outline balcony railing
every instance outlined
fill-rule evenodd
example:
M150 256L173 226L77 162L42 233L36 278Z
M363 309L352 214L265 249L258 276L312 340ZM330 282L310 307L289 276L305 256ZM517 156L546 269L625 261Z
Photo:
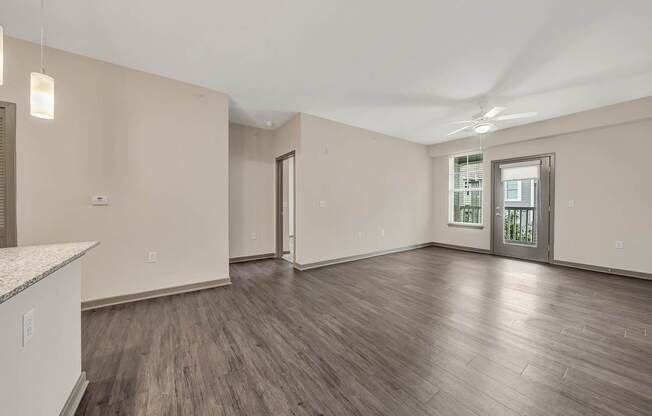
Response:
M505 207L504 216L504 238L505 242L533 245L536 244L536 212L534 207Z
M482 206L463 205L459 207L456 213L455 218L455 222L477 224L481 223Z

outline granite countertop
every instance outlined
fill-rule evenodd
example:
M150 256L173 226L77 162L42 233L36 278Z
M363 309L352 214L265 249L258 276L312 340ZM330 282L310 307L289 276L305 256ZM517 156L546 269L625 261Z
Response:
M99 242L80 242L76 243L68 243L32 246L5 248L0 249L0 304L2 303L66 265L80 257L92 248L99 244Z

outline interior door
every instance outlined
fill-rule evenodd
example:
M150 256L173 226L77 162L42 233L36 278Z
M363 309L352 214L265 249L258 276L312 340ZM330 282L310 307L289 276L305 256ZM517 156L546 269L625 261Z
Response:
M550 236L552 207L551 194L551 176L552 156L542 156L492 162L493 194L493 222L492 233L494 254L531 260L546 262L551 260Z
M295 261L296 241L294 229L296 224L294 220L295 204L295 168L294 151L292 151L276 158L276 257L284 259L292 263Z

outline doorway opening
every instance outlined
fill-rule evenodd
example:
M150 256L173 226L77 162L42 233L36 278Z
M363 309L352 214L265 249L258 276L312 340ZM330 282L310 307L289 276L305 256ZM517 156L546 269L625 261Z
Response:
M7 247L13 247L17 245L16 197L16 167L15 163L16 141L16 105L12 103L0 102L0 248Z
M295 264L296 232L295 207L296 209L295 186L295 152L293 151L276 158L276 257Z
M534 156L492 161L492 206L494 210L492 225L492 253L499 255L543 262L552 262L553 258L554 153Z

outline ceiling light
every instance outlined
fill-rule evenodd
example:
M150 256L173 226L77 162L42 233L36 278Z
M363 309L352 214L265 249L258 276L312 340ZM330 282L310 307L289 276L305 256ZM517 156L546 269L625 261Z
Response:
M30 109L30 114L35 117L45 119L54 119L54 79L46 74L37 72L31 72Z
M31 72L30 93L30 114L35 117L45 119L54 119L54 79L45 74L44 60L43 56L44 44L44 0L41 0L41 29L40 46L41 72Z
M3 28L0 24L0 85L3 85L3 63L4 59L3 52Z
M478 134L483 134L489 132L493 127L491 124L487 123L483 123L478 125L473 128L474 132Z

